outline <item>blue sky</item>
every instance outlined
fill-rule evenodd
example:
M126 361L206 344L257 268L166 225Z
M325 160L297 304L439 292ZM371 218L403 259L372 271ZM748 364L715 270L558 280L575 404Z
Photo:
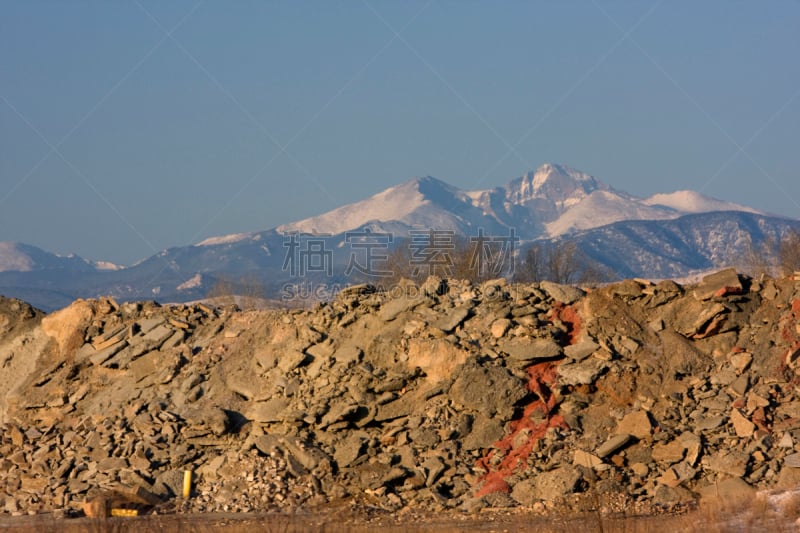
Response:
M768 2L531 1L527 2L453 1L449 2L327 1L314 2L218 1L74 1L0 0L0 240L22 241L53 251L128 264L168 247L192 243L213 235L259 230L320 213L419 175L432 175L467 190L500 185L545 162L563 163L589 173L614 187L641 196L687 188L789 217L800 217L800 1Z

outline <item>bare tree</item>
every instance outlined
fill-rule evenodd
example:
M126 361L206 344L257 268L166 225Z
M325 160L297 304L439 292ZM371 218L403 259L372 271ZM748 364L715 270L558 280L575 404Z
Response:
M265 287L263 283L256 273L248 273L237 278L233 278L225 275L220 275L215 283L206 294L206 298L213 299L220 305L229 305L236 304L243 309L257 309L263 307L267 296Z
M595 261L579 250L576 243L569 241L560 241L548 243L538 242L530 246L524 255L525 259L519 267L516 278L520 281L539 281L546 280L564 284L589 283L595 283L613 279L614 273L603 265Z
M577 282L577 275L579 271L579 265L576 257L577 253L577 247L574 242L558 243L549 253L547 259L548 279L557 283L568 284Z
M213 299L217 305L231 305L235 303L235 290L233 282L228 276L220 275L212 287L208 291L205 296L208 299Z
M767 235L759 245L755 244L751 235L748 243L742 255L741 264L735 266L753 277L758 277L764 275L770 276L775 274L776 267L774 259L776 250L778 249L777 241L774 237Z
M392 276L381 278L378 282L385 285L395 284L404 278L420 283L430 275L448 278L468 280L476 283L500 276L511 267L505 262L513 260L498 247L452 235L452 239L447 246L422 252L418 249L413 250L408 239L397 240L394 248L388 255L386 262L387 270L392 271Z
M796 230L791 230L782 238L778 248L778 259L780 274L785 276L793 274L795 271L800 270L800 233Z
M765 275L781 277L791 275L800 268L800 233L796 230L790 230L779 239L771 235L767 235L760 244L755 244L751 239L743 254L742 264L737 266L754 277Z

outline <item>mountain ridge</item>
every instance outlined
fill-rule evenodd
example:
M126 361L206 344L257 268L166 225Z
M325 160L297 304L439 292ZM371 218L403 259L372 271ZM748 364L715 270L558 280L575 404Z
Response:
M463 190L431 176L417 177L358 201L338 207L325 213L276 227L278 233L338 234L369 225L376 228L393 226L424 227L463 232L468 229L481 227L488 231L506 231L511 227L524 240L550 238L623 220L640 219L669 219L692 213L720 210L758 212L754 209L707 196L695 191L678 191L671 193L659 193L647 198L640 198L615 189L591 175L563 165L548 163L500 186L481 190Z
M776 242L790 231L800 231L800 220L762 214L753 209L706 196L694 191L679 191L640 198L615 189L588 174L560 165L548 164L495 188L467 192L431 176L414 178L366 198L313 217L265 230L210 237L193 244L169 248L122 269L74 256L61 257L29 245L0 242L0 294L18 296L43 309L56 309L72 299L110 295L121 300L157 299L172 302L202 300L220 281L230 286L232 280L255 280L273 297L290 285L300 283L341 286L356 282L345 273L356 249L351 240L352 233L368 228L375 234L388 232L395 237L393 246L400 246L413 229L449 230L463 238L477 235L481 229L485 235L506 236L512 230L520 238L518 260L524 259L525 247L538 242L555 244L572 241L582 254L618 277L682 278L700 271L741 263L742 255L769 242ZM331 275L312 268L293 273L290 262L301 259L287 241L294 234L306 251L312 240L329 255Z

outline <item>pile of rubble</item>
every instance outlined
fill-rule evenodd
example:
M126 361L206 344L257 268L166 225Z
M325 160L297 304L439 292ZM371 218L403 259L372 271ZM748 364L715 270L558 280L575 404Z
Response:
M563 504L575 510L600 505L671 507L705 497L800 485L800 325L800 283L790 280L752 280L729 270L708 277L695 287L633 280L591 290L548 283L511 284L499 279L480 284L431 278L420 286L407 282L384 294L367 285L346 288L332 301L307 310L245 312L202 305L161 306L152 302L118 304L110 299L81 301L48 316L14 300L0 300L0 407L0 485L5 513L78 512L86 501L110 493L127 506L192 511L254 511L320 508L341 501L388 509L473 510L482 507L524 506L539 510ZM192 473L191 498L182 498L185 471Z

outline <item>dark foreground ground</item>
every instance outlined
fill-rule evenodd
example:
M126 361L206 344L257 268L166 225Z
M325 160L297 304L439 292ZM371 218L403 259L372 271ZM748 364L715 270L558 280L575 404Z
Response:
M616 532L633 533L657 531L672 531L714 533L720 532L800 532L800 505L796 496L782 496L718 502L678 514L632 516L619 513L612 516L602 516L598 512L567 515L542 515L523 510L483 509L472 514L460 513L433 514L408 512L390 513L380 510L340 508L313 514L278 514L234 513L150 515L126 518L116 517L103 519L81 518L63 518L48 514L3 518L0 522L0 533L44 532L72 533L94 532L98 533L132 531L139 533L162 532L222 532L226 533L273 532L288 533L312 531L319 532L349 532L356 533L377 531L393 533L438 532L508 532L527 531L565 533L586 532Z

